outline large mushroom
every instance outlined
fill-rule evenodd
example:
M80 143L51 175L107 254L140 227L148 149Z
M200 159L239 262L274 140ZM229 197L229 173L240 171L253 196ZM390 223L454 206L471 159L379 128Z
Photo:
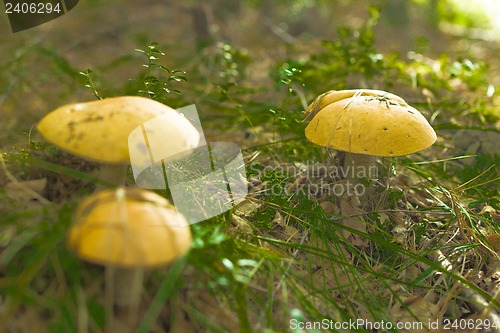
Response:
M68 248L73 251L82 259L89 262L105 266L107 289L111 294L116 306L134 312L139 304L143 278L145 269L149 269L167 265L187 252L191 244L191 234L189 226L185 218L164 198L153 192L138 188L120 188L114 190L108 189L102 190L93 194L82 201L74 212L74 222L69 231L68 242Z
M405 102L402 98L390 93L378 90L366 90L355 90L333 91L319 96L306 110L306 117L313 117L305 130L305 134L308 140L318 145L346 152L343 168L343 173L352 177L358 174L369 175L370 167L374 165L376 156L401 156L417 152L426 148L433 144L436 139L436 134L423 115Z
M157 128L161 128L154 139L164 143L163 148L172 156L179 153L188 151L198 146L200 135L194 126L182 115L168 106L147 98L134 96L121 96L96 101L64 105L58 108L47 115L39 122L38 129L45 139L62 149L84 158L101 163L101 167L98 177L102 180L115 185L123 183L125 172L125 168L130 162L128 142L128 137L133 130L152 118L158 118ZM148 151L147 147L143 147L142 152L147 155Z
M320 146L331 148L344 152L344 159L342 167L342 174L347 180L349 188L355 191L345 191L340 203L342 215L362 215L360 196L355 186L361 183L359 178L375 178L378 169L376 165L376 157L399 156L415 153L432 145L436 139L436 134L423 115L417 110L409 105L399 96L380 90L359 89L355 90L329 91L319 96L306 108L305 117L311 120L305 130L305 134L308 140Z

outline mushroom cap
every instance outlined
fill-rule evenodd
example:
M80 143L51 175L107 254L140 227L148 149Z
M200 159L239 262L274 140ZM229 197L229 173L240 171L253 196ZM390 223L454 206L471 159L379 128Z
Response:
M97 264L128 268L151 268L167 264L181 256L189 249L191 242L191 234L187 221L167 200L153 192L137 188L129 189L120 188L116 190L104 190L95 193L83 200L75 211L74 222L69 232L68 247L84 260Z
M38 130L51 143L73 154L102 163L117 164L130 164L128 141L128 136L136 128L148 120L162 115L161 120L162 124L158 124L169 137L169 150L173 146L179 151L170 151L171 155L197 147L200 135L194 126L182 115L170 107L148 98L133 96L123 96L82 103L69 104L58 108L47 115L38 123Z
M305 129L305 133L308 140L318 145L358 154L378 156L399 156L413 153L427 148L436 141L436 134L433 129L422 114L399 97L395 98L383 92L377 96L369 95L354 95L350 97L341 99L327 105L320 109Z
M368 89L350 89L346 90L338 90L340 91L332 90L328 91L318 96L307 108L304 113L305 120L311 120L321 109L330 104L350 97L363 96L382 96L400 102L402 105L407 103L400 97L394 94L380 90Z

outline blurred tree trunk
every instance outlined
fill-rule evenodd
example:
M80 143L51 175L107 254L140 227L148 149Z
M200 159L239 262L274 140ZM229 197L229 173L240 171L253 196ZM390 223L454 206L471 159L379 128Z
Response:
M385 5L381 14L383 19L391 26L395 28L401 28L407 30L410 22L410 18L408 0L386 0Z
M439 17L438 4L438 0L431 0L427 6L426 11L426 16L428 25L432 28L437 30L439 27Z
M195 33L197 44L198 49L202 49L211 44L214 39L212 35L210 26L211 26L210 14L209 9L205 4L199 4L194 6L190 7L190 12L192 19L193 29Z
M379 36L378 40L384 50L385 49L397 50L397 51L406 53L411 47L412 34L411 17L409 8L410 6L408 0L383 0L381 3L381 8L380 33L376 34Z

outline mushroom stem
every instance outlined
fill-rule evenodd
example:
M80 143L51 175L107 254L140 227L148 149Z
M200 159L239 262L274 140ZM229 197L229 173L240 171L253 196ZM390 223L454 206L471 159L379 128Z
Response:
M127 165L123 164L101 164L99 169L97 172L96 177L102 181L111 184L115 186L121 186L124 184L127 170ZM101 185L96 185L96 191L101 189L104 187Z
M357 154L346 152L344 156L342 175L346 182L343 195L340 199L339 206L342 217L343 215L342 224L366 233L366 227L365 220L363 216L367 207L369 201L365 199L369 193L361 180L376 178L378 173L376 157L369 155ZM347 231L343 231L345 237L355 246L366 247L366 240L356 234Z
M110 319L108 326L107 332L113 332L120 331L126 333L135 331L135 326L137 325L138 313L144 277L144 269L135 269L119 268L112 266L106 266L106 288L108 297L110 298L107 302L107 311L109 311ZM116 305L116 311L114 309Z
M376 163L376 158L375 156L360 154L350 153L346 153L345 156L343 166L343 174L346 179L374 178L377 176L378 170Z
M379 170L377 164L376 156L350 153L345 153L342 174L347 182L346 190L344 194L354 199L354 202L358 202L360 207L367 208L368 204L366 198L370 195L371 191L366 186L363 182L363 179L377 179Z
M144 277L144 269L137 269L115 268L114 289L114 293L115 305L132 310L137 307L140 302L140 296L142 289Z

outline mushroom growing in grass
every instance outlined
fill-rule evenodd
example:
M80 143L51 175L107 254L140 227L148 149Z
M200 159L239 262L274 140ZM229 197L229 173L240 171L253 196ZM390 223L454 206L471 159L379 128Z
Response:
M306 118L312 118L305 130L305 134L308 140L318 145L346 152L343 167L343 174L353 178L358 174L369 175L370 167L375 166L376 157L399 156L415 153L432 145L436 139L436 133L421 113L409 105L401 98L393 94L378 90L359 90L330 91L319 96L306 110Z
M106 300L108 311L112 311L112 303L125 310L133 317L139 303L145 269L149 269L167 265L187 252L191 243L191 233L186 219L164 198L153 192L137 188L126 188L121 187L114 190L108 189L99 191L84 199L75 210L74 217L74 222L69 232L67 247L84 260L106 267L106 287L107 295Z
M350 216L355 215L361 216L363 212L359 196L363 196L357 189L361 184L359 178L373 178L378 171L376 157L399 156L414 153L429 147L436 141L436 133L421 113L409 105L399 96L380 90L359 89L355 90L329 91L319 96L308 107L305 112L305 118L311 120L305 130L305 134L308 140L320 146L336 149L345 153L342 168L342 174L347 180L347 187L351 191L345 191L340 202L341 214ZM364 226L360 226L359 230L363 230Z
M130 164L128 141L129 134L136 128L152 118L158 117L162 124L158 124L158 128L163 129L156 139L164 144L164 149L168 151L170 155L187 151L198 146L200 135L194 126L182 115L168 106L147 98L134 96L121 96L95 101L65 105L56 109L44 117L37 126L39 131L48 141L62 149L79 156L102 164L98 176L101 180L118 186L124 182L127 164ZM148 149L143 149L146 155Z

